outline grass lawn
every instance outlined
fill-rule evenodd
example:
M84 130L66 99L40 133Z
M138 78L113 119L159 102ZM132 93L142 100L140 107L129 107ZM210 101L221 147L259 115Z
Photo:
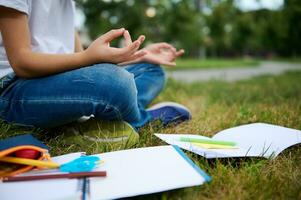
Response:
M140 141L137 147L164 145L160 140L153 136L153 132L172 133L190 133L211 136L224 129L247 123L262 122L276 124L301 130L301 72L292 72L275 77L268 76L232 83L214 81L201 83L187 84L177 82L170 80L163 94L158 97L155 101L176 101L186 105L193 111L193 120L176 127L163 129L157 126L148 126L142 129ZM136 199L260 199L301 199L301 150L300 145L285 152L274 160L256 159L234 160L230 159L209 161L197 155L187 152L188 156L194 160L204 170L212 177L212 181L201 186L177 190L140 197ZM64 135L54 132L39 130L32 130L36 136L51 147L51 153L55 155L77 151L86 151L90 153L98 153L110 150L116 150L116 148L104 147L94 144L88 143L84 145L68 145L64 139ZM5 138L26 131L3 123L0 126L0 138Z
M218 68L247 67L251 67L258 66L260 62L258 61L260 60L252 59L242 59L244 58L230 59L219 58L213 59L215 58L205 59L189 59L184 58L182 59L178 59L177 62L177 66L172 68L167 68L170 70L175 70L194 69L201 69Z

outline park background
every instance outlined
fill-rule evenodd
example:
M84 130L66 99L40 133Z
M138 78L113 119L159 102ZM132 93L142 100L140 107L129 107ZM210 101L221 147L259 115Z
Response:
M113 28L126 27L135 39L141 34L146 34L146 44L154 42L168 42L179 48L184 48L186 52L183 58L178 60L176 68L166 70L178 70L183 74L187 70L200 70L206 74L206 70L226 70L221 73L226 75L228 68L250 69L259 68L268 63L267 70L273 72L277 67L282 68L294 64L295 70L275 76L271 75L265 75L244 80L226 82L223 78L208 79L187 83L183 80L189 80L191 73L179 81L172 77L167 84L163 94L159 96L155 102L168 101L176 101L189 107L193 114L193 121L178 127L162 129L151 126L145 129L140 139L139 147L165 144L152 136L153 132L176 133L191 133L211 136L224 129L248 123L261 122L274 124L301 130L301 75L300 71L301 39L301 1L297 0L142 0L91 0L87 1L78 1L78 9L83 17L78 17L79 25L87 45L101 34ZM159 199L301 199L301 151L299 147L289 150L274 160L255 159L238 161L234 160L218 160L214 162L210 162L196 155L188 153L190 157L212 176L212 182L201 187L183 189L156 195L151 195L140 198ZM228 80L237 80L233 77Z
M301 54L301 44L300 40L301 30L301 3L297 0L145 0L141 1L127 0L88 0L90 1L78 0L77 3L78 8L77 17L77 24L84 38L84 44L87 46L89 42L110 29L124 27L128 29L135 38L144 33L147 38L147 42L159 42L164 41L172 44L179 48L184 48L186 51L185 57L196 58L227 57L225 58L244 57L256 57L263 58L286 57L296 57Z
M167 74L172 74L178 72L182 74L190 70L194 73L201 72L225 70L255 70L268 63L268 71L289 66L294 66L294 70L276 75L265 75L244 79L227 81L221 77L213 80L202 80L189 83L177 80L171 76L163 92L153 103L165 101L174 101L185 105L191 110L193 119L178 126L164 128L158 124L150 124L140 131L140 142L133 147L103 145L96 142L87 141L82 143L70 142L70 135L62 128L51 130L27 129L1 122L0 127L0 135L1 139L27 132L31 132L50 147L52 156L73 152L85 151L89 154L93 154L121 149L162 145L166 145L152 134L157 132L166 133L186 133L212 136L222 130L244 124L262 122L279 125L301 130L301 71L300 57L301 51L301 1L293 0L163 0L77 0L77 23L84 45L88 46L90 41L113 28L126 27L134 37L145 33L148 42L157 42L166 41L186 50L184 58L178 61L178 67L167 70ZM256 158L248 159L207 160L198 155L186 152L190 158L212 177L212 181L201 186L171 191L139 197L136 199L293 199L301 199L301 146L295 146L273 160L269 160ZM83 136L81 141L85 141Z

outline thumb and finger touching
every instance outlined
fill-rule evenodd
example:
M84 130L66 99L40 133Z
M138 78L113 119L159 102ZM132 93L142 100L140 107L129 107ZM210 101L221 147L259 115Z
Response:
M112 30L101 36L101 40L105 43L111 44L110 43L110 42L122 36L124 37L125 46L121 48L113 48L116 54L116 56L118 55L123 57L122 61L117 65L125 65L140 62L147 53L147 51L141 50L139 51L140 46L144 41L146 36L142 35L137 39L138 40L133 41L129 32L123 28L119 29ZM149 61L164 65L171 66L175 66L176 64L174 61L176 58L184 54L184 50L182 49L178 51L177 52L176 48L169 44L164 42L162 43L155 44L150 47L158 50L160 50L158 51L164 50L172 54L173 55L167 56L171 58L172 59L167 59L149 58Z
M135 54L140 47L140 45L144 42L145 38L145 36L140 36L137 40L133 42L130 34L128 30L126 30L123 28L119 29L112 30L102 36L102 40L106 43L109 43L115 39L120 37L123 36L125 41L125 46L121 48L113 48L116 55L117 56L122 56L124 60L132 58L136 59L136 58L146 54L142 52Z
M106 43L110 43L113 40L123 35L125 31L125 29L123 28L119 29L115 29L108 32L101 36L102 40Z

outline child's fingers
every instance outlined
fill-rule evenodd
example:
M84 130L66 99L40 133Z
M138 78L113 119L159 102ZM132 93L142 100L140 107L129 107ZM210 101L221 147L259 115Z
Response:
M137 51L134 53L127 56L126 55L126 60L132 61L130 60L135 60L143 58L143 56L144 56L148 53L144 50L140 50L138 51Z
M167 49L171 51L172 53L176 54L176 48L174 47L170 44L163 42L164 43L160 43L158 44L160 49Z
M133 42L129 43L126 47L129 49L127 50L133 51L137 51L142 43L144 42L145 38L145 37L146 36L142 35L140 36L139 37L139 38Z
M135 60L144 56L148 53L147 52L143 50L139 50L141 51L138 51L131 56L130 56L129 60Z
M174 49L174 47L170 44L163 42L162 43L158 43L160 49L161 48Z
M182 56L185 52L185 50L183 49L180 50L176 52L176 57L178 57Z
M135 54L140 47L141 43L145 40L145 36L140 36L137 40L133 42L129 45L125 47L121 48L117 48L116 51L118 55L121 59L122 60L130 60L131 56L133 56L133 54Z
M141 42L138 40L134 41L133 43L126 47L120 49L121 52L120 53L125 56L129 56L133 54L140 48Z
M139 48L140 46L140 42L138 41L134 41L133 43L128 46L121 48L114 48L115 56L119 58L119 62L122 62L126 60L129 60L130 56L134 54Z
M136 40L140 41L141 45L145 40L145 36L144 35L140 35L142 36L138 36L140 37Z
M126 29L122 28L120 29L115 29L108 32L101 36L101 39L106 43L108 43L117 38L123 35L125 30Z
M133 64L137 63L141 61L140 57L139 59L127 61L120 63L116 64L119 66L121 66Z
M136 63L142 60L143 56L147 54L147 51L143 50L139 50L141 51L138 51L131 56L129 58L127 61L119 63L118 65L126 65Z
M145 36L144 35L140 35L142 36L138 36L140 37L133 43L138 42L139 45L132 49L132 52L136 52L140 47L141 45L145 40Z
M138 40L135 41L131 44L133 45L128 46L127 51L129 55L130 53L130 55L134 53L140 48L141 42Z
M128 45L132 44L132 40L128 30L124 31L124 34L123 34L125 41L125 46L130 46Z
M159 64L169 66L171 67L176 66L176 63L174 62L163 61Z

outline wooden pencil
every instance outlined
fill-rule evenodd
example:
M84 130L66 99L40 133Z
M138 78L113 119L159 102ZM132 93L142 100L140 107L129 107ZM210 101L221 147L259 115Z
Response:
M75 173L57 174L40 175L24 176L6 177L1 180L4 182L9 182L26 181L42 180L51 179L58 179L65 178L70 179L75 178L79 178L98 177L106 177L107 174L106 171L97 171L93 172L81 172Z

